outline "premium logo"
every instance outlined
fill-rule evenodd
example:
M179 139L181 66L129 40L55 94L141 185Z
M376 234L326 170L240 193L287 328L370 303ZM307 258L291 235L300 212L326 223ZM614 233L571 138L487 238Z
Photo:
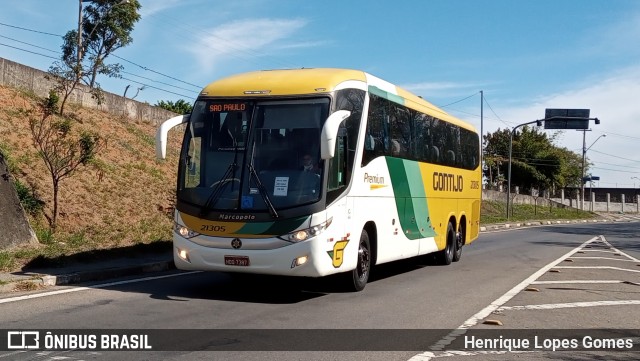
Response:
M231 242L231 246L235 249L240 249L242 246L242 241L238 238L234 238Z

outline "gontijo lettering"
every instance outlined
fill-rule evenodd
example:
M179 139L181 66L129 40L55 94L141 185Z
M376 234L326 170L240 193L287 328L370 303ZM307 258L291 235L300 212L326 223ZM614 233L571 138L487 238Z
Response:
M447 173L434 172L433 177L433 189L437 191L446 191L463 192L463 177L460 175L449 174Z

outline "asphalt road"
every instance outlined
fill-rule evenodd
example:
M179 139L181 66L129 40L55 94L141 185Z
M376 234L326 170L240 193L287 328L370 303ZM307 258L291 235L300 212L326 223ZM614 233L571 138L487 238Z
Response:
M605 328L640 329L640 223L617 223L549 226L480 234L479 240L464 248L462 260L449 266L436 266L424 259L403 261L378 267L364 291L357 293L343 292L331 278L300 283L277 277L231 277L227 274L166 272L141 279L130 279L80 287L59 287L22 295L5 295L0 301L0 323L3 329L38 330L61 329L196 329L192 334L166 333L152 347L175 351L116 352L108 351L0 351L0 360L114 360L119 359L230 360L429 360L437 358L476 360L514 359L514 354L484 352L481 347L461 355L451 354L447 345L460 341L463 336L452 331L461 327L467 330L491 329L496 330L528 329L531 335L549 329L590 329ZM618 350L584 354L589 358L604 354L607 359L631 360L640 358L640 345L635 345L631 353ZM546 359L551 353L517 353L519 359ZM236 332L227 337L212 330L248 329L254 338ZM361 342L353 351L340 345L345 340ZM299 351L263 351L271 346ZM574 358L575 353L560 351L552 354ZM423 341L415 341L417 331L426 334ZM270 340L256 346L255 338ZM232 351L195 351L220 349ZM262 351L246 352L255 348Z

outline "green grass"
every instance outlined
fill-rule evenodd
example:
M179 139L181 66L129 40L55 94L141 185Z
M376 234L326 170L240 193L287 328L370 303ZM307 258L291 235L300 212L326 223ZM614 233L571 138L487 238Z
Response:
M563 208L544 206L538 205L538 206L523 204L513 204L512 214L509 220L512 221L552 220L560 220L589 219L596 216L594 213L582 211L572 208ZM506 216L506 203L502 202L484 200L482 203L481 218L481 224L503 223L507 221Z

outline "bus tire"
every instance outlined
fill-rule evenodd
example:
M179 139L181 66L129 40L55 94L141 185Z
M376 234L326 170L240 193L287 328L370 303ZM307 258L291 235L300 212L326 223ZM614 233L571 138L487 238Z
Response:
M462 254L462 250L466 236L465 228L463 224L461 224L460 227L460 231L456 233L455 234L455 249L454 249L452 261L454 262L458 262L461 258Z
M444 249L436 254L437 263L441 265L449 265L453 262L455 243L455 233L451 222L449 222L447 227L446 238L446 245Z
M351 289L358 292L363 290L367 284L371 268L371 250L369 238L367 231L363 229L360 238L358 247L357 262L356 268L350 272L351 276Z

